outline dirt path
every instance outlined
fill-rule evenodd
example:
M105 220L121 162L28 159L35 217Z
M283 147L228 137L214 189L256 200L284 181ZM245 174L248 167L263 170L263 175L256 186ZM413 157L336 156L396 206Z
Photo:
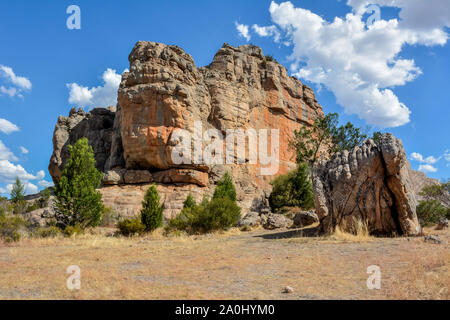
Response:
M287 231L270 232L259 230L248 233L230 232L225 234L196 237L166 238L158 235L137 239L128 239L93 235L70 239L54 239L26 240L8 247L0 247L0 299L7 299L336 299L449 299L450 269L449 231L439 232L441 237L446 243L441 245L426 243L421 238L376 239L360 242L332 239L300 237L297 232ZM66 288L66 268L70 265L78 265L81 270L81 290L71 291ZM368 290L366 283L368 276L367 267L373 265L380 266L383 285L380 290ZM282 294L284 286L292 286L295 291L291 294Z

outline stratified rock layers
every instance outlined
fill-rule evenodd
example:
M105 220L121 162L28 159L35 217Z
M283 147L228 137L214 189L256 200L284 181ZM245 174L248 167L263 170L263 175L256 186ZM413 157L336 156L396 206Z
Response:
M333 232L337 226L345 231L354 232L361 226L366 226L371 234L380 235L416 235L420 233L420 227L416 213L416 200L410 177L410 169L402 143L391 134L384 134L381 138L378 146L371 140L365 141L361 147L357 147L349 152L345 151L334 155L332 159L320 163L315 169L313 175L316 208L316 212L320 220L320 232L325 233Z

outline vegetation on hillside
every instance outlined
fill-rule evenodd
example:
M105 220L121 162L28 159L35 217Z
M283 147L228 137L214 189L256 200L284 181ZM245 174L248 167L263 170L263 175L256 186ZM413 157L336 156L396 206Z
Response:
M236 199L236 190L231 175L227 172L218 183L211 201L205 197L200 204L197 205L192 195L188 195L184 203L184 207L180 213L176 218L169 221L165 232L184 231L190 234L197 234L206 233L219 230L224 230L236 225L240 218L241 209L238 205Z

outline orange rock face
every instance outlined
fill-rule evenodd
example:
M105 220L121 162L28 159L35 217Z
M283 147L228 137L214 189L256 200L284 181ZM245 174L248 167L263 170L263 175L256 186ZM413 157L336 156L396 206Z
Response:
M270 189L269 183L276 175L287 172L295 167L295 155L289 144L295 130L302 125L311 125L315 118L323 116L322 108L317 102L311 89L295 78L288 75L286 68L274 61L268 61L260 48L248 45L237 48L225 44L218 52L209 66L197 68L191 56L178 47L150 42L138 42L129 56L130 71L124 74L118 96L120 115L120 129L126 165L128 169L170 170L160 174L167 176L159 181L194 183L203 186L214 184L224 171L231 171L238 187L251 197L261 191ZM175 172L168 169L181 169L173 159L172 154L177 145L171 139L175 130L183 129L195 136L195 122L200 122L202 129L200 136L210 129L219 129L225 143L227 130L231 129L254 130L259 134L261 129L269 129L269 149L271 144L270 130L279 130L279 170L269 176L261 174L262 163L249 163L249 148L257 148L261 146L249 146L250 140L246 139L246 164L226 163L225 157L227 146L223 145L223 163L210 164L206 163L196 163L183 164L181 168L189 170ZM202 176L200 184L198 179L192 179L193 170L199 171L198 176ZM194 159L194 143L191 143L191 158ZM203 140L203 148L208 144Z
M174 188L173 192L182 194L180 199L186 196L186 186L193 185L202 193L212 193L215 184L227 170L232 174L237 190L239 201L245 212L252 209L262 195L271 191L270 181L280 174L286 173L295 167L295 155L289 144L294 135L294 131L304 125L311 125L317 117L323 117L322 109L317 101L312 90L297 79L289 76L285 67L265 57L260 47L246 45L236 48L226 44L217 52L211 64L205 67L197 68L191 56L178 47L151 42L137 42L129 57L130 66L129 72L124 73L118 93L118 103L111 144L110 158L106 160L105 175L109 179L105 184L117 186L112 188L121 188L127 180L122 178L123 172L148 170L154 182ZM192 161L179 164L173 154L189 155ZM236 130L244 140L229 140L229 130ZM182 130L189 135L189 140L178 140L174 138ZM267 134L267 146L261 144L260 138ZM278 155L267 163L262 156ZM207 154L218 161L204 161ZM278 143L278 154L270 152ZM166 209L173 213L169 207L174 206L165 201ZM186 143L183 153L179 151L180 145ZM212 137L207 135L212 129L215 133ZM194 161L200 154L202 161ZM131 181L142 181L140 176Z

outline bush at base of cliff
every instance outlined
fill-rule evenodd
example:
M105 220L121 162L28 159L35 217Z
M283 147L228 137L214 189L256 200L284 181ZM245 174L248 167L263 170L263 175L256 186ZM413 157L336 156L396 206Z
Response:
M55 192L56 199L55 206L56 219L59 227L62 229L71 226L71 227L78 226L82 228L93 227L98 226L101 221L101 215L103 210L103 206L100 192L96 190L101 185L102 174L95 166L95 162L94 153L86 138L82 138L76 142L74 146L68 146L70 157L62 172L62 176L56 185Z
M118 223L117 226L119 229L120 234L124 236L131 237L129 236L139 235L143 234L145 230L145 225L143 224L142 223L140 218L137 218L133 219L126 219Z
M440 219L446 218L450 220L450 208L446 208L440 201L436 200L427 200L425 201L421 201L417 207L417 214L419 219L422 226L429 226L438 223Z
M145 231L151 232L162 226L163 220L163 206L160 205L160 198L157 190L155 185L151 185L147 191L142 204L141 217L141 222L145 227Z
M48 226L50 227L40 228L35 232L37 238L53 238L58 236L61 235L62 232L58 227L54 226Z
M169 233L177 230L186 232L189 234L199 234L228 229L236 225L240 218L241 209L236 202L228 198L214 198L210 201L205 199L201 204L194 207L185 207L177 217L169 221L165 231Z
M270 206L275 213L284 207L299 207L304 210L308 210L314 208L314 195L309 173L309 169L308 164L303 163L298 165L297 169L285 175L281 175L271 182L273 189L269 199Z

